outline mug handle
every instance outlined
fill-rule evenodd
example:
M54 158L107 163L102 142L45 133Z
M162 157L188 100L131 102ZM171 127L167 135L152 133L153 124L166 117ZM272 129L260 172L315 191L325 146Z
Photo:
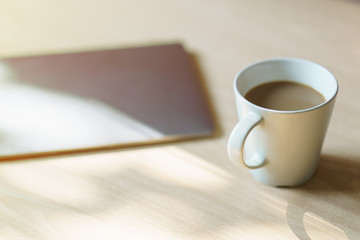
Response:
M251 162L251 166L246 162L244 158L244 146L246 139L250 133L253 128L259 124L263 117L253 112L249 112L244 118L239 121L232 131L230 135L227 148L229 157L232 162L237 165L241 162L248 168L253 169L259 168L265 165L265 157L261 154L257 153L253 153L249 162Z

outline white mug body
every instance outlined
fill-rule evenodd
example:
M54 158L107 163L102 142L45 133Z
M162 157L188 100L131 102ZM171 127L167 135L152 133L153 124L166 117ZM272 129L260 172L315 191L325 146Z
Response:
M239 120L238 129L234 129L229 139L228 150L231 160L236 163L242 162L233 153L240 150L243 163L249 167L252 175L261 182L273 186L296 186L308 181L316 171L319 158L338 90L338 85L334 76L325 68L315 63L306 60L290 58L279 58L262 61L249 66L239 72L234 81L234 87L236 104ZM264 108L249 102L244 96L251 89L258 85L277 80L286 80L304 84L316 90L324 96L325 101L319 105L304 110L282 111ZM259 120L249 128L247 123L247 116L252 114L258 116ZM261 163L253 162L254 155L263 157ZM248 131L239 142L238 138L244 131Z

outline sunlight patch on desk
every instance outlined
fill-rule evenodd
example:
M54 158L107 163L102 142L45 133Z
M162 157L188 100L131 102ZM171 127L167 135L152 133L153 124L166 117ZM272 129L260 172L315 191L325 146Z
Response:
M59 203L63 206L70 206L75 203L80 202L87 202L93 200L97 196L93 196L91 189L93 188L92 184L79 176L76 175L71 172L64 169L58 169L38 164L32 165L24 164L26 165L14 167L10 166L6 167L1 166L0 171L1 179L6 181L9 188L7 193L12 193L9 195L16 195L23 190L25 192L29 191L34 195L32 198L24 197L24 202L34 199L31 201L41 203L43 198L49 201L53 201ZM0 184L1 189L2 184Z
M150 149L142 150L142 154L146 155L150 159L141 162L140 170L147 174L164 181L172 180L172 182L178 184L190 187L220 188L228 183L226 181L231 179L228 173L203 159L175 147L168 147L163 149Z
M323 219L323 218L316 214L311 212L306 212L304 215L304 220L303 218L304 225L306 232L310 238L312 240L334 240L332 239L341 240L349 240L349 239L346 234L342 229Z
M58 158L44 159L36 161L22 161L2 163L0 167L0 197L4 205L0 210L1 217L0 226L4 220L8 225L21 226L28 226L35 220L39 228L46 226L56 229L58 225L62 227L62 237L70 236L85 239L96 239L114 236L129 239L140 239L138 237L155 236L150 239L184 239L180 232L189 232L190 235L197 236L196 228L217 225L211 222L212 214L222 215L221 208L217 203L222 201L219 193L230 185L233 178L224 170L190 153L173 146L151 148ZM17 206L23 206L18 209L13 209L19 214L14 214L6 209L12 209Z
M39 228L63 226L61 238L68 236L86 239L96 239L114 236L129 239L136 239L143 236L155 236L150 239L181 239L185 236L190 236L196 239L208 239L209 234L216 239L236 239L240 236L245 239L255 235L265 239L270 237L275 238L277 232L286 232L290 236L294 235L285 223L287 203L275 195L270 195L266 192L258 192L257 201L245 199L242 193L252 186L240 182L229 172L200 157L175 146L163 146L132 149L91 154L27 161L3 162L0 166L0 198L4 204L0 211L0 226L4 222L13 226L31 226L32 221L36 221ZM230 212L225 206L233 206ZM250 215L248 208L254 209Z
M76 214L72 216L67 216L64 214L56 218L56 224L54 227L56 230L56 226L62 226L63 235L67 236L71 236L72 239L84 239L88 240L109 239L116 239L137 240L142 239L157 240L161 240L184 239L180 238L174 237L171 232L167 232L150 222L144 221L143 216L138 215L133 212L129 212L125 215L121 212L115 212L104 216L85 216Z
M135 188L143 189L138 194L153 195L150 190L144 188L143 183L149 180L164 184L165 189L175 186L173 188L199 189L203 190L210 189L220 189L226 186L232 178L226 172L202 159L175 147L164 147L162 148L147 148L134 151L113 152L100 154L74 156L37 161L29 161L10 163L3 163L0 167L0 173L2 178L11 185L19 189L26 189L37 195L64 205L92 205L101 196L96 196L100 192L105 191L112 184L119 189L123 187L121 181L126 181ZM135 176L139 178L139 183L132 181Z
M271 195L270 194L265 192L261 192L258 200L261 201L262 204L272 210L282 214L286 217L286 212L288 203L287 202L287 201L280 197Z
M221 237L217 239L259 239L263 240L272 239L280 239L280 233L284 236L291 236L291 232L284 228L281 224L273 222L274 223L266 222L267 223L247 220L245 224L240 224L236 226L229 226L222 229L218 234ZM287 239L293 239L292 237Z

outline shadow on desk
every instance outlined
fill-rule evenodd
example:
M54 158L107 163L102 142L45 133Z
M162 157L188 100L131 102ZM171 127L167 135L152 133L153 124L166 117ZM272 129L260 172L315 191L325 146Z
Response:
M359 222L360 210L358 200L360 196L360 162L352 159L346 159L335 156L325 155L321 157L318 170L312 179L307 183L295 189L295 191L300 191L302 195L307 196L301 198L302 203L297 199L289 199L287 210L287 221L291 229L298 238L304 240L310 240L317 235L316 239L324 239L324 234L328 236L329 232L325 233L325 229L330 229L333 239L355 239L350 236L355 236L358 234L354 231L354 227L356 228L356 222ZM354 226L344 227L349 223L353 224Z

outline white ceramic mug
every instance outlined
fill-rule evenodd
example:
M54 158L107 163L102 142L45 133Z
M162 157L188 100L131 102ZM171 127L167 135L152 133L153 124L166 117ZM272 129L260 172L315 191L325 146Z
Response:
M230 134L228 145L228 153L232 163L245 165L257 180L266 184L274 186L295 186L303 183L310 179L316 170L319 157L338 90L338 85L334 76L325 68L315 63L306 60L291 58L278 58L261 61L251 65L240 71L234 80L234 88L239 121ZM309 109L289 111L283 111L268 109L255 105L244 98L245 94L251 89L261 84L277 80L286 80L304 84L316 90L324 96L325 102Z

